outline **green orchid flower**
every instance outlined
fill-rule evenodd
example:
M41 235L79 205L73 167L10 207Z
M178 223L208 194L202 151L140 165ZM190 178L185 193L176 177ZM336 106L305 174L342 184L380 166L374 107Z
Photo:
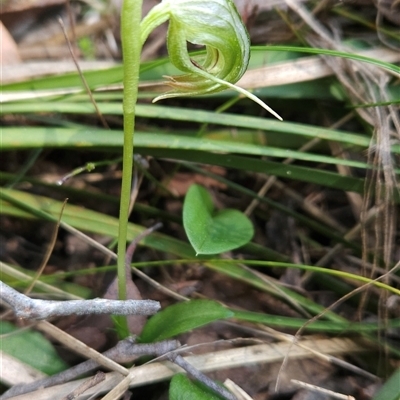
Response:
M232 0L164 0L154 7L141 22L141 40L143 44L152 30L164 22L169 21L167 43L170 60L173 65L185 74L169 78L168 84L174 89L157 97L153 101L180 96L188 96L215 93L230 88L235 90L256 102L280 120L283 119L256 96L235 84L244 74L248 65L250 54L250 42L248 34ZM199 58L190 57L187 47L188 42L206 47L206 55Z

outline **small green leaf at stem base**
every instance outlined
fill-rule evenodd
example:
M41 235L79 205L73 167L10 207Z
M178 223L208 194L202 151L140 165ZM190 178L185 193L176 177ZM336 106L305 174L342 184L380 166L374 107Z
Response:
M172 379L170 384L169 393L169 400L221 400L224 399L200 383L192 381L184 374L176 374Z
M166 308L155 315L148 320L138 340L143 343L148 343L165 340L166 339L218 320L232 317L234 313L222 306L217 302L209 300L192 300L192 301L175 304Z

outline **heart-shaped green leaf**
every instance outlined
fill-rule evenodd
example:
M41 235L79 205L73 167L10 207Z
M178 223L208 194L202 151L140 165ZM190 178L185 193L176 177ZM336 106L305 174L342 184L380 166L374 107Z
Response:
M150 318L146 324L138 340L143 343L149 343L166 339L218 320L232 317L234 313L221 305L218 302L210 300L192 300L188 302L178 303L170 306L164 309Z
M197 254L216 254L228 251L244 245L250 241L253 236L254 232L251 221L242 212L231 209L227 209L215 212L210 194L201 185L192 185L189 189L186 195L183 208L183 222L185 230L190 242Z

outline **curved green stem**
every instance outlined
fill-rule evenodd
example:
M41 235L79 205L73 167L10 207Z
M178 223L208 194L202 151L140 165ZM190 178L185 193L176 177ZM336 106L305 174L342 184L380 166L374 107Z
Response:
M137 100L140 62L140 57L142 48L140 26L142 11L142 0L124 0L121 15L121 31L124 72L123 82L124 86L123 108L124 120L124 135L123 158L122 185L121 191L119 221L117 269L119 300L126 300L125 254L126 254L127 231L133 164L134 138L135 116L135 108ZM124 336L129 335L126 319L121 317L117 319L120 326L120 333Z

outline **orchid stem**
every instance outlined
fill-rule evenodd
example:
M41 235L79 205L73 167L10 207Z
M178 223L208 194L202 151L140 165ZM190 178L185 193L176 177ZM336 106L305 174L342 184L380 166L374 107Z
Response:
M120 300L126 300L125 258L127 243L127 231L128 225L130 197L133 166L135 115L135 109L137 101L140 64L140 58L142 47L140 25L142 13L142 0L124 0L121 15L121 31L123 58L123 67L124 75L123 79L124 91L123 97L124 133L123 159L122 182L119 218L118 245L117 271L118 279L118 295ZM118 317L119 332L120 336L128 336L129 334L126 317Z

